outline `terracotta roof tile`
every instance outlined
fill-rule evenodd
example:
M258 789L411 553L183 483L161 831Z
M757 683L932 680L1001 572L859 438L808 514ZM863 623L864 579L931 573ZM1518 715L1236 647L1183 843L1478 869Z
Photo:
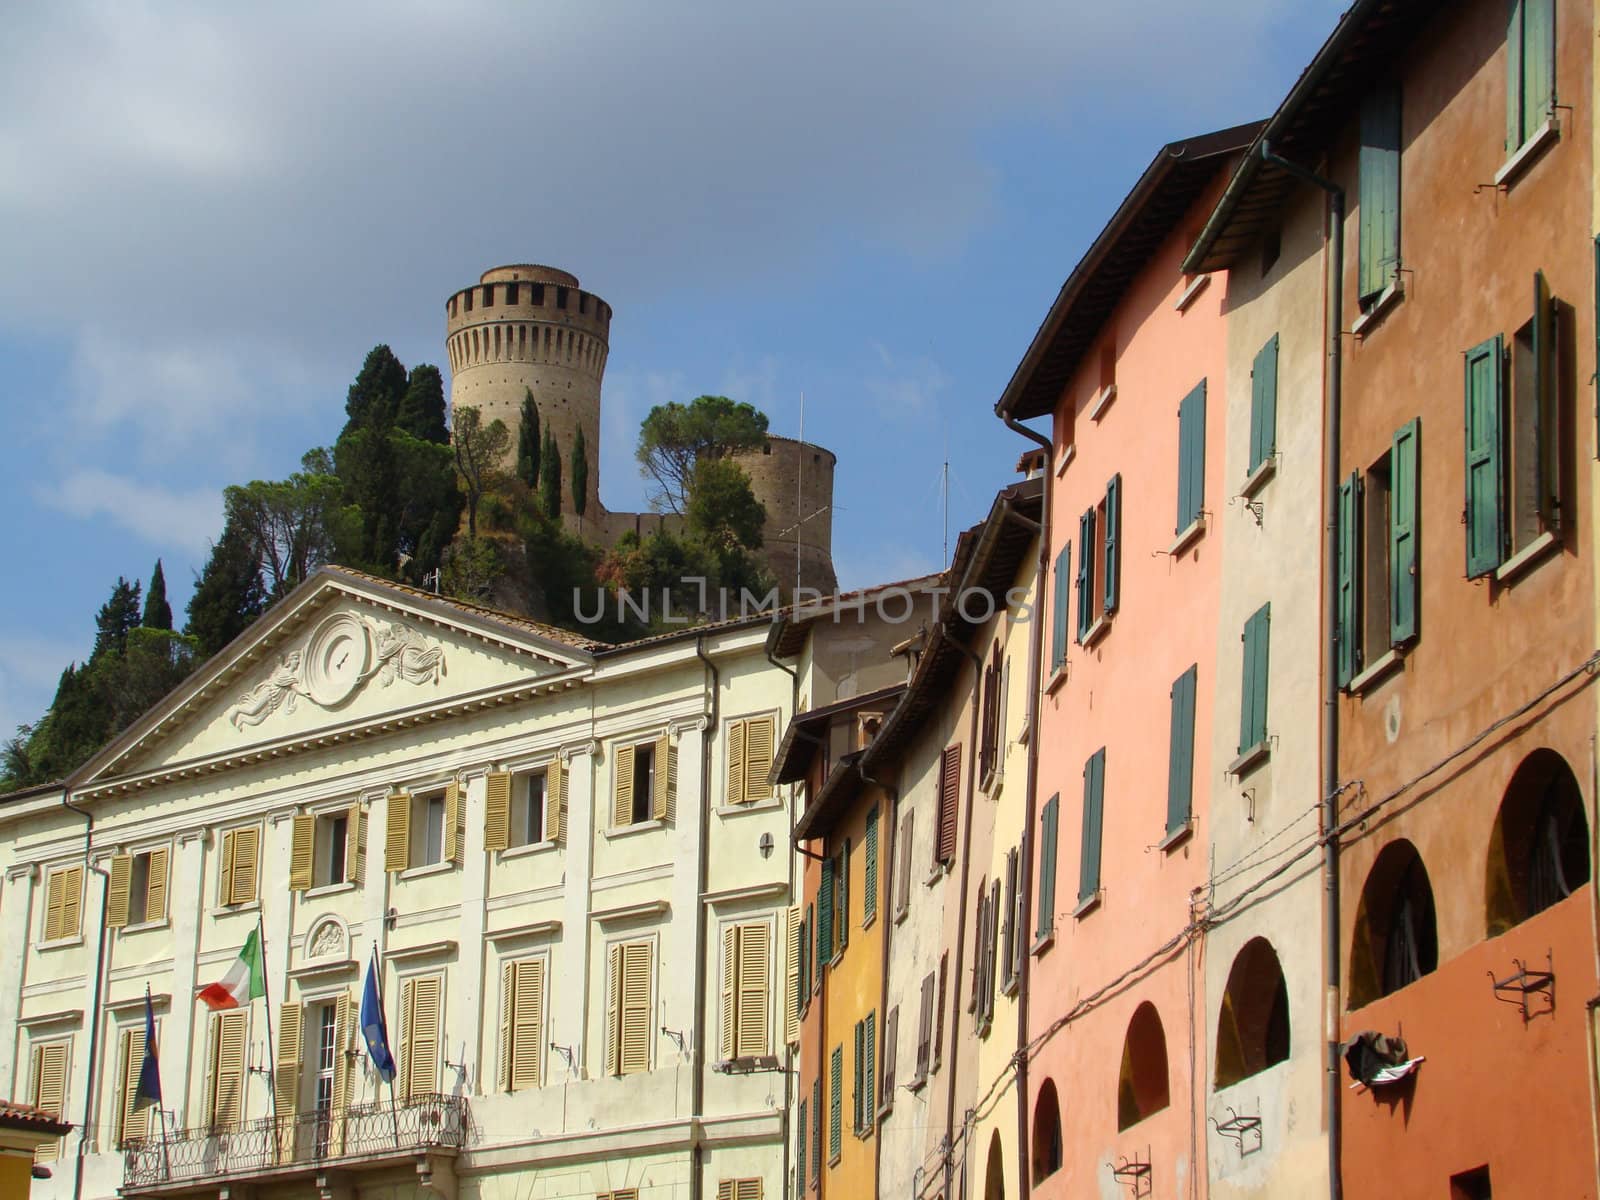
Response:
M9 1101L0 1100L0 1125L15 1127L35 1128L43 1132L64 1132L70 1129L71 1125L58 1119L56 1115L32 1105Z

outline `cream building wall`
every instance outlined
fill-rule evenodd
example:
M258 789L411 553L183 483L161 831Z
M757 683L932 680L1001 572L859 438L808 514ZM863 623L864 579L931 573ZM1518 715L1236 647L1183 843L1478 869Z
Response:
M0 1075L19 1098L32 1096L32 1047L69 1041L65 1118L80 1123L36 1197L72 1196L74 1157L84 1139L84 1197L115 1197L125 1175L116 1146L120 1032L142 1026L146 985L155 999L165 1107L180 1130L204 1123L208 1013L193 993L223 975L260 919L276 1034L285 1001L311 1005L358 992L373 949L380 955L391 1043L406 1040L401 1001L407 980L437 976L443 983L434 1072L439 1093L464 1098L470 1119L454 1172L459 1197L565 1197L636 1187L640 1197L690 1197L691 1145L701 1146L706 1196L724 1179L760 1179L763 1196L783 1195L783 1077L775 1062L740 1075L718 1071L723 929L734 923L767 928L764 1002L768 1052L782 1058L790 869L788 793L728 804L728 732L732 721L769 715L780 731L790 718L791 678L765 658L766 622L739 623L608 651L346 571L317 575L60 792L24 795L0 806L0 1029ZM101 1004L94 1003L104 880L86 876L79 934L40 945L49 871L85 860L86 819L63 805L68 798L93 817L87 860L104 870L116 853L164 847L170 852L166 919L108 932ZM560 762L567 782L564 837L504 850L485 849L491 776ZM606 1073L607 947L625 941L651 945L646 1071L614 1078ZM390 806L453 780L462 788L461 844L455 861L387 871L384 853ZM346 813L355 802L366 811L365 866L354 880L297 892L288 885L296 813ZM546 978L537 1085L507 1094L497 1077L503 962L540 959ZM665 818L615 824L611 804L618 749L664 738L676 761L675 810ZM325 705L341 688L337 668L315 666L323 630L368 628L378 649L403 642L387 677L376 669ZM258 900L224 906L217 893L223 834L239 827L261 831ZM349 1174L354 1196L400 1200L419 1193L416 1167ZM352 1029L354 1105L386 1098ZM264 1068L272 1052L262 1000L248 1009L248 1064ZM266 1071L247 1072L241 1102L246 1125L271 1113ZM88 1043L99 1024L91 1111ZM697 1047L703 1096L695 1111Z

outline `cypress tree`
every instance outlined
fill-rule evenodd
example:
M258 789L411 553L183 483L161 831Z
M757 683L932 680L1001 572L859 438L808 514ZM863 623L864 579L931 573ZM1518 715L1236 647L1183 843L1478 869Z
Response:
M559 519L561 511L562 468L558 446L553 434L547 430L545 436L540 474L541 499L545 515L552 520Z
M402 398L407 389L407 371L386 344L379 344L369 352L359 373L347 393L347 430L360 427L386 428L394 421Z
M411 370L404 394L400 400L395 419L396 428L418 439L443 445L448 443L449 437L446 421L446 412L441 373L437 367L429 364L421 364Z
M199 577L187 608L188 620L185 632L196 640L201 658L209 658L244 631L265 608L266 598L258 561L250 536L243 528L230 520L225 526L221 539L213 545L211 555Z
M571 496L573 504L573 510L578 517L582 518L585 514L587 501L587 480L588 472L585 439L581 426L577 431L571 453Z
M525 389L525 396L522 404L518 438L517 464L516 473L527 485L531 491L538 487L542 449L538 411L531 389Z
M173 627L173 614L167 599L162 561L158 558L153 571L145 601L142 619L140 623L143 627L170 631Z
M110 598L100 609L96 617L97 632L90 662L94 661L109 653L121 653L125 647L129 632L138 625L140 616L140 584L131 583L119 576Z

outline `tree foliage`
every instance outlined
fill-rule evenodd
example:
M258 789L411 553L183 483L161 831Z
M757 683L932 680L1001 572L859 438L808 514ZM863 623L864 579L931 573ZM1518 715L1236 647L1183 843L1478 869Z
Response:
M542 450L538 410L531 389L526 389L520 413L516 473L531 491L538 487Z
M580 425L576 433L571 453L571 477L570 486L574 512L580 519L585 515L587 504L588 466L584 433Z
M411 370L405 391L400 400L394 424L397 430L422 441L443 445L448 444L449 436L446 420L446 407L441 373L435 365L420 364Z
M544 515L552 520L560 518L562 502L561 494L562 470L559 447L553 433L547 427L541 456L540 481L540 499Z
M124 648L129 632L138 626L140 618L140 585L136 582L130 582L119 576L110 597L100 609L96 618L96 635L91 660L109 653L120 653Z
M173 629L173 616L171 607L167 599L163 565L158 557L154 567L148 591L146 595L141 625L147 628L169 630Z
M495 486L501 474L500 464L510 448L510 434L503 422L496 418L485 425L477 408L463 405L457 407L454 414L453 442L456 473L466 500L469 538L477 538L476 522L478 506L484 494Z
M380 344L369 352L359 373L347 392L346 410L348 419L347 427L386 427L394 423L401 399L407 390L407 374L404 367L386 344Z
M655 490L650 502L659 510L685 513L696 466L701 460L720 458L742 450L756 449L765 443L769 419L748 403L737 403L724 396L703 395L686 405L674 402L654 407L642 422L636 454L644 475L655 482Z
M302 458L302 470L281 481L253 481L249 484L229 486L224 492L225 518L246 537L269 594L274 600L300 583L330 558L337 525L351 516L341 506L343 489L326 450L312 450Z
M185 633L193 639L200 657L205 660L215 654L245 630L266 609L267 591L263 584L259 561L249 534L233 521L225 523L222 536L213 546L207 562L198 577L188 605Z

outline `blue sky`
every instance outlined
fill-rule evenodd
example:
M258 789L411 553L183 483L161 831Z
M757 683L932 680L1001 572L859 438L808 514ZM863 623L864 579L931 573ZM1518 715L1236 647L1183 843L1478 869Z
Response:
M604 395L601 497L614 510L642 507L643 490L630 450L651 404L719 391L763 407L777 433L795 434L805 394L805 435L838 453L834 558L846 588L937 568L944 536L939 477L949 458L951 532L979 518L1024 445L992 417L993 406L1069 270L1162 142L1267 115L1338 19L1330 0L1151 0L1112 7L1020 0L1003 6L609 2L604 4L166 5L50 5L12 12L0 54L0 397L9 428L0 452L7 521L0 525L0 559L10 580L0 607L0 734L44 711L62 667L89 652L95 612L120 574L143 581L161 556L178 618L219 524L223 485L289 474L306 448L331 443L342 424L344 391L371 345L387 340L406 364L441 364L445 298L499 262L541 261L573 271L616 310Z

